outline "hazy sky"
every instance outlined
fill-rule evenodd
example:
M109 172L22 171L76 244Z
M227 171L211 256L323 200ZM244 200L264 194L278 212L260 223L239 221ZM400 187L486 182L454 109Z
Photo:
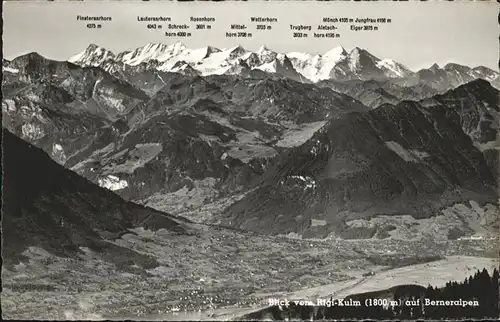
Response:
M142 46L149 42L159 42L167 44L180 40L188 47L195 48L210 45L220 48L227 48L239 44L250 50L256 50L264 44L271 49L281 52L297 51L315 53L323 53L334 47L341 45L349 50L356 46L366 49L379 58L391 58L414 70L427 67L434 63L443 64L454 62L471 66L483 65L498 70L498 57L499 53L497 16L498 10L496 2L362 2L228 2L120 2L4 2L3 7L4 28L3 33L3 52L5 58L10 59L25 53L35 51L49 58L63 60L83 50L91 43L95 43L116 53ZM373 18L391 18L392 24L378 24L379 31L350 31L350 24L332 23L340 28L335 32L341 35L338 39L293 38L289 24L310 24L315 28L324 17ZM189 38L169 38L164 35L165 30L151 30L146 28L146 23L137 21L137 16L160 16L170 16L173 23L180 24L187 23L190 16L211 16L216 18L211 30L200 31L192 30L193 36ZM244 23L254 28L248 21L251 16L279 18L272 31L253 31L252 39L224 37L231 23ZM104 22L101 30L86 28L87 22L76 21L76 15L111 16L113 22Z

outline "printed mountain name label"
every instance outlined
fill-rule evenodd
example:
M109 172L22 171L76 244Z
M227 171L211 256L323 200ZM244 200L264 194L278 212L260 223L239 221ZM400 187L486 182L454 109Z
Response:
M216 18L214 17L192 17L191 15L190 20L190 21L195 22L215 22L216 20Z
M137 16L137 21L141 21L140 22L144 21L148 22L152 21L159 22L168 22L172 21L171 17L161 16Z
M333 25L318 25L317 29L320 30L335 30L338 28Z
M290 24L289 26L290 30L299 31L305 30L310 31L311 31L312 28L311 25L294 25Z
M77 21L112 21L112 17L108 16L87 16L77 15L76 18Z
M251 22L257 22L261 23L265 22L269 23L278 22L278 18L272 17L250 17Z

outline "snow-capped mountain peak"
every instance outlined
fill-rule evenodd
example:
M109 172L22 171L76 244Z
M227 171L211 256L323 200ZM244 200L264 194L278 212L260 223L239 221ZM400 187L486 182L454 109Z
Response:
M132 66L138 65L139 64L154 59L163 62L168 60L175 56L181 54L186 48L183 43L179 41L173 44L169 45L162 44L158 43L149 43L142 47L140 47L129 53L124 55L123 56L122 62Z
M281 53L279 53L276 55L276 59L281 62L283 63L284 62L287 60L288 60L288 58L285 54Z
M342 80L353 79L371 79L383 77L396 77L392 73L386 74L387 69L379 66L380 59L370 53L364 49L357 47L355 47L342 59L334 66L329 75L329 78Z
M346 54L347 56L347 52L342 46L338 46L326 52L322 57L332 59L338 61L341 59L345 58Z
M248 53L246 49L245 49L240 45L237 46L232 48L228 49L229 55L228 59L231 60L235 60L238 58L239 58Z
M336 64L346 58L347 52L341 45L328 51L324 55L316 54L314 55L309 53L293 52L287 54L288 57L296 70L311 81L317 81L327 79L330 77L330 73Z
M377 63L381 60L364 49L357 47L356 47L351 50L348 55L349 59L352 63L357 65L361 64L372 63Z
M177 42L173 44L168 46L168 48L174 56L180 53L186 49L186 47L181 41L177 41Z
M265 64L270 63L276 59L277 55L277 53L271 50L264 45L262 46L261 46L257 52L257 54L262 64Z
M312 59L316 56L309 53L299 52L291 52L287 53L287 55L290 59L294 60L296 59L302 61L312 60ZM317 56L321 57L321 55L316 55Z
M84 66L91 66L96 67L100 65L109 59L113 59L115 56L112 52L106 49L95 44L90 44L84 51L69 58L68 60L69 62Z
M378 67L383 70L388 77L405 77L413 73L412 72L412 71L403 65L394 61L395 60L389 59L384 59L377 62L377 67Z
M244 52L245 50L241 45L238 45L228 48L223 49L222 51L231 52Z
M262 45L262 47L261 45L257 51L258 54L260 54L270 51L266 45Z
M155 43L151 42L142 47L143 52L144 51L163 51L169 46L159 43Z

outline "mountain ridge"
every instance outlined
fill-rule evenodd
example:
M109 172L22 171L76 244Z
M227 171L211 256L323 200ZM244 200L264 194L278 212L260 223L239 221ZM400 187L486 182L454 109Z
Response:
M92 44L83 52L69 58L68 60L83 66L100 66L105 62L111 60L133 66L155 59L160 62L158 69L164 71L171 71L174 65L179 61L184 61L189 64L202 75L223 74L231 71L231 67L243 60L252 69L256 68L280 74L276 69L265 67L275 61L279 55L290 61L295 71L308 81L316 82L327 79L348 80L356 79L393 78L402 78L411 77L425 73L425 69L415 72L401 64L391 59L380 59L364 49L357 47L348 52L341 46L336 47L323 54L302 53L298 52L281 53L274 51L263 45L255 52L247 50L240 45L226 49L220 49L210 46L194 49L187 48L181 41L168 45L157 43L149 43L130 52L123 52L116 55L102 47ZM464 71L467 75L472 69L475 77L482 77L491 81L498 79L499 73L483 66L478 66ZM454 66L467 67L458 64L447 63L448 68ZM428 70L441 69L434 65ZM457 68L454 68L450 73L455 73Z

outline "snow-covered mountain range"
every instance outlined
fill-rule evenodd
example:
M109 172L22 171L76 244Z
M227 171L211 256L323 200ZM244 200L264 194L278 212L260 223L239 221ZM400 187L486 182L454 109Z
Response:
M195 49L187 48L181 41L168 45L157 43L150 43L134 50L115 54L104 48L92 44L84 51L70 58L69 61L84 67L91 66L103 68L111 73L127 66L145 66L166 72L177 72L189 74L210 75L219 75L242 74L253 70L285 76L303 82L316 82L329 79L342 80L363 80L387 78L391 79L404 78L419 78L421 71L415 73L402 64L390 59L380 59L364 49L356 47L349 51L340 46L334 48L323 54L314 54L298 52L282 53L276 52L262 45L255 53L240 46L224 49L219 49L211 46ZM441 71L453 74L468 81L478 78L482 78L491 81L498 78L499 73L483 66L472 68L456 64L449 64ZM437 67L433 66L429 70Z

